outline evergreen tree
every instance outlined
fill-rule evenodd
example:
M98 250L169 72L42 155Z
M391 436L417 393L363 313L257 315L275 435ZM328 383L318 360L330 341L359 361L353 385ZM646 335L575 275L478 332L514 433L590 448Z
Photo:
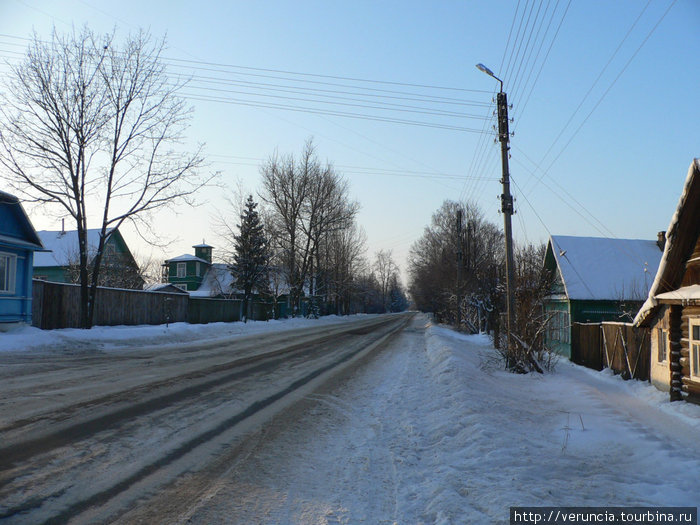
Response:
M269 255L269 244L264 232L264 227L256 209L258 204L253 201L251 194L246 201L244 210L240 217L239 234L234 236L234 252L233 263L230 268L234 279L234 285L244 291L244 306L245 310L244 321L250 316L250 300L253 290L263 293L267 292L269 287L268 269Z

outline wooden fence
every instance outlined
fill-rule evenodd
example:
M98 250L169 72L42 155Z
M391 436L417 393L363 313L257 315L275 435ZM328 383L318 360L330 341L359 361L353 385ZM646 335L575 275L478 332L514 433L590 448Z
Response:
M230 322L240 320L241 308L241 300L234 300L190 297L186 294L108 288L98 287L95 304L94 326L157 324L184 322L199 324L215 322ZM74 328L80 327L80 286L74 284L54 283L33 279L32 324L40 329ZM251 319L264 320L287 311L281 303L277 305L253 302Z
M572 354L571 359L578 364L598 370L609 368L620 374L626 379L631 378L643 380L649 380L650 374L650 337L649 330L645 328L635 328L632 324L611 322L590 324L574 323L572 327Z

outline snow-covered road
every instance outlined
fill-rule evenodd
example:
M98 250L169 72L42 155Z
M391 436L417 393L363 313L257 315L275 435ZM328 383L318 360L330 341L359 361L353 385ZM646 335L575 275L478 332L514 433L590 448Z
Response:
M146 475L129 489L134 508L113 513L106 499L95 512L80 507L77 522L89 523L110 516L120 523L410 524L427 523L508 523L510 506L696 506L700 500L700 439L700 406L667 402L667 396L645 383L624 381L605 372L594 372L561 360L554 374L513 375L500 370L487 337L466 336L432 324L426 316L417 315L410 325L387 343L348 366L330 381L318 381L270 420L270 414L259 414L259 428L253 420L243 441L241 432L224 432L201 445L190 443L194 453L158 467L163 442L172 448L204 432L215 418L225 421L245 397L219 386L201 395L208 411L174 414L164 411L145 428L136 421L122 433L116 451L128 459L126 468L113 453L105 454L118 440L108 434L69 453L77 464L99 455L112 458L94 478L99 483L126 470L152 465L169 471L170 484L149 483ZM65 481L60 490L79 492L89 485L89 476ZM171 348L161 353L153 346L149 359L161 359L171 367L178 361ZM205 362L221 358L213 335ZM140 351L127 341L114 357L131 355ZM254 378L249 388L271 388L270 382ZM19 366L21 356L13 353L8 359ZM28 479L25 488L45 481ZM173 416L182 418L177 433ZM22 524L21 514L12 519Z
M224 338L213 344L121 349L109 352L2 353L0 384L0 519L10 523L74 522L89 523L122 520L121 515L139 502L193 472L208 479L237 454L237 448L259 425L328 378L383 343L409 320L410 315L356 318L351 322L309 324L304 330L265 333L252 338ZM155 522L167 523L164 512L160 512ZM162 507L171 511L179 497ZM193 485L189 483L184 501L188 501Z
M475 524L508 523L509 506L633 506L696 506L700 500L700 449L697 438L700 427L700 407L667 403L665 395L642 383L628 382L561 361L556 374L517 376L495 369L489 339L479 336L464 336L431 324L421 316L382 353L363 367L348 372L340 383L313 394L303 406L258 436L258 443L181 519L180 523L368 523L407 524L428 523Z

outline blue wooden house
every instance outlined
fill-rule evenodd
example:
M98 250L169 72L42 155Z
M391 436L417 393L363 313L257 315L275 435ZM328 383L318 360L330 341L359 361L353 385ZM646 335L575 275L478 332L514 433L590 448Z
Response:
M43 251L43 246L21 204L15 196L0 191L0 324L21 322L31 324L32 306L32 289L33 257L35 251Z

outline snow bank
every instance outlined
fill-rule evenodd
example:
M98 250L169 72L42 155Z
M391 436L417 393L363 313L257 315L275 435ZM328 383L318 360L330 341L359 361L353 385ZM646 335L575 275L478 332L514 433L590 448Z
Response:
M700 447L692 442L700 429L700 407L667 401L667 396L646 383L622 380L607 371L595 372L562 360L553 374L515 375L493 368L495 351L486 337L459 334L439 326L429 326L426 332L426 351L436 389L430 401L428 431L441 456L434 466L436 488L425 503L429 507L446 509L464 508L467 522L506 522L508 507L519 505L543 506L569 505L573 506L696 505L699 497L696 484L700 463Z
M301 318L261 321L201 324L175 323L168 325L149 325L102 327L98 326L88 330L74 329L43 330L27 326L13 326L0 333L0 352L60 352L73 349L77 346L85 350L106 351L115 351L119 349L162 345L185 344L195 342L207 343L236 337L276 331L290 330L307 327L348 322L362 318L363 314L351 316L327 316L317 319L305 319Z

